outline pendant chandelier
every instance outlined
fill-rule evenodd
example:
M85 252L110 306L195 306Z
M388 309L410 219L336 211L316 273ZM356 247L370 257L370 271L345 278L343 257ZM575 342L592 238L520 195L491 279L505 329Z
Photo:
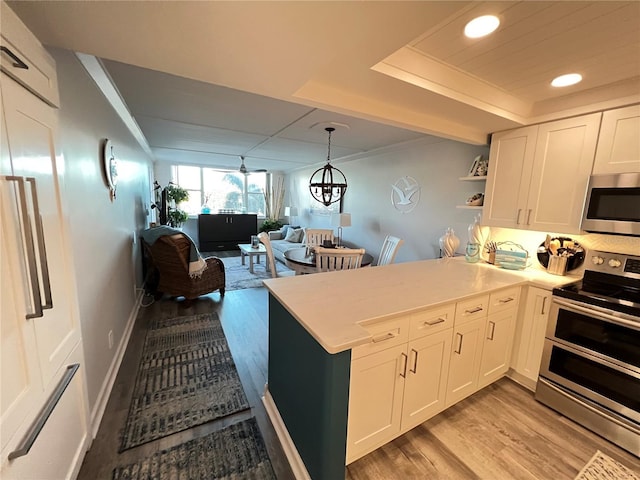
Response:
M340 170L331 166L330 162L331 144L331 133L336 129L332 127L328 127L324 129L328 132L328 145L327 162L325 166L315 171L310 178L309 186L310 192L313 198L327 207L343 198L347 188L347 183L346 178Z

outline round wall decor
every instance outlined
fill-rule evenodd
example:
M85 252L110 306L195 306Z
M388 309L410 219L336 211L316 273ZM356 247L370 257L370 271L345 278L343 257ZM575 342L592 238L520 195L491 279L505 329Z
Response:
M396 209L402 213L407 213L413 210L419 202L420 198L420 186L415 178L408 176L404 176L395 181L391 186L391 203Z

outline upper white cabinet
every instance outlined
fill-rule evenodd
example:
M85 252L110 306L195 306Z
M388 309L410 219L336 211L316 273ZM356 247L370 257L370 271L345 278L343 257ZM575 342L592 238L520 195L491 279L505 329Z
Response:
M51 56L47 53L40 43L5 2L0 2L0 44L1 48L0 55L0 69L26 88L52 106L59 106L59 96L55 63Z
M640 105L627 107L604 112L600 132L593 170L593 174L611 174L633 172L640 172Z
M592 168L601 115L598 113L495 134L491 148L483 220L489 226L569 233L580 233L580 223L585 193Z

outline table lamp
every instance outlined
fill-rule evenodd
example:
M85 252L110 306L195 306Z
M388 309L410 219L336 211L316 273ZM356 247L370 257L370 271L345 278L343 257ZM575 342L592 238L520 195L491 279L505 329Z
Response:
M332 214L332 226L338 226L338 246L342 246L342 228L345 227L351 226L351 213L342 213L338 214Z
M292 226L293 222L292 218L297 216L298 214L298 210L296 206L288 206L286 207L285 208L285 216L289 218L289 222Z

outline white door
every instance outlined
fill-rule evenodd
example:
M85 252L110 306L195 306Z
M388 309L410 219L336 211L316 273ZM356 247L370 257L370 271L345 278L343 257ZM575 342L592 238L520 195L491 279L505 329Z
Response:
M55 134L57 126L57 117L55 111L25 89L3 74L0 79L2 92L2 103L8 138L13 175L24 178L28 214L34 241L39 295L29 295L25 299L27 311L33 311L37 302L44 306L42 316L30 319L37 338L40 367L45 387L79 340L79 327L75 324L71 304L71 281L67 273L71 261L65 254L63 230L64 218L60 201L55 143ZM8 259L12 264L12 272L22 272L23 293L33 291L29 286L31 278L24 251L19 251ZM2 208L12 215L22 215L22 206L17 203L8 201ZM17 182L3 182L3 186L15 195ZM39 215L33 198L37 199ZM23 238L26 227L22 225ZM49 290L51 302L47 299ZM37 235L40 229L43 235Z
M403 393L407 368L406 343L352 361L350 379L347 443L347 464L394 438L400 430Z
M477 390L478 379L482 349L482 342L486 317L455 326L453 335L448 378L447 384L446 405L451 406Z
M493 135L490 153L489 166L483 211L483 223L490 226L517 228L519 223L523 222L523 212L525 208L534 156L538 127L532 126Z
M441 332L432 334L409 343L407 374L404 393L402 421L402 431L407 430L423 422L445 409L448 366L451 349L452 328Z
M517 314L516 308L490 315L487 319L483 343L481 361L480 372L478 380L478 388L482 388L500 378L508 371L510 363L513 341L513 334L515 326L515 318Z
M593 174L612 174L633 172L640 173L640 104L627 107L603 112L602 121L593 170Z
M524 223L527 228L539 231L570 233L580 233L580 223L589 179L593 165L601 115L599 113L543 124L539 126L534 162Z

